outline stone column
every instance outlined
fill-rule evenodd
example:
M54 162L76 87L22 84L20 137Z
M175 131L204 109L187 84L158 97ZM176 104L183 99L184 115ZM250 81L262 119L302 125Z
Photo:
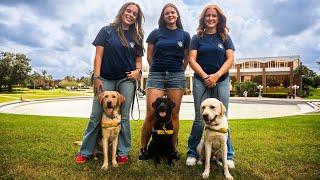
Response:
M262 80L263 92L266 92L266 85L267 87L266 82L266 71L267 63L261 63L262 71Z
M290 69L289 74L290 83L289 88L289 94L292 95L293 93L293 89L292 89L294 77L293 70L293 62L289 62L288 64Z
M239 82L241 82L241 78L240 69L240 64L236 64L237 73L236 74L236 80Z

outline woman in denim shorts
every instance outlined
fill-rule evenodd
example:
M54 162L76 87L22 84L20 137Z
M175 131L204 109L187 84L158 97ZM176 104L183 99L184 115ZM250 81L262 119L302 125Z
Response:
M162 97L166 94L176 105L173 110L172 114L173 130L174 131L172 143L175 148L176 146L178 133L179 131L179 113L182 97L183 96L186 82L184 73L185 69L188 64L188 49L190 41L190 36L188 32L184 31L182 26L179 12L176 6L170 3L164 6L161 13L158 24L159 24L159 28L154 29L147 38L148 47L147 48L147 59L150 67L149 74L146 85L146 97L147 111L145 120L141 132L141 146L139 158L141 160L147 159L147 150L146 148L151 135L152 128L154 123L153 115L154 111L152 104L158 97ZM176 152L176 156L178 156L177 150Z

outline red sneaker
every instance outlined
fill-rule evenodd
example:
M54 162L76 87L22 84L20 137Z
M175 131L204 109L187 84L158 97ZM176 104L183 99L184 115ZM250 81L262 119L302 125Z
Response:
M118 156L117 158L118 164L122 165L127 164L129 159L128 156Z
M84 156L80 154L77 154L76 158L75 159L76 164L83 164L87 161L87 157Z

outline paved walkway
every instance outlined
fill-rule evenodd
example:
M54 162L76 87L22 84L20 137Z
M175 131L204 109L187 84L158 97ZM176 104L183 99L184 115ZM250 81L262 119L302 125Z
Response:
M229 109L229 119L236 119L261 118L276 117L300 114L311 112L319 110L318 106L308 100L296 99L285 99L263 98L258 98L252 97L248 98L238 97L232 97ZM50 99L44 100L37 100L26 102L2 103L0 105L0 113L26 114L73 117L89 117L91 111L92 97L73 97L71 98ZM194 110L193 97L189 95L185 95L183 98L180 113L180 119L187 120L194 120ZM145 99L144 97L139 99L140 119L144 119L146 112ZM135 99L135 104L133 114L133 118L135 119L139 118L139 113L137 104ZM319 104L320 100L317 101Z

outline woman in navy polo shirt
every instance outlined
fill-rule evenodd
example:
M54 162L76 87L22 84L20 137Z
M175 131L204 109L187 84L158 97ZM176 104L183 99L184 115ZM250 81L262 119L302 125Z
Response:
M145 120L141 132L141 146L139 159L142 160L147 159L147 152L146 147L150 138L153 125L153 115L154 111L152 104L158 97L162 97L166 94L170 99L174 101L176 105L173 110L172 117L173 128L174 132L173 137L173 145L175 148L179 129L179 114L180 106L185 87L186 80L185 79L184 71L188 63L188 49L190 41L190 34L183 30L183 29L179 12L176 6L168 2L163 8L158 22L159 28L153 30L147 38L148 47L147 48L147 59L150 67L149 74L146 85L146 95L147 111ZM178 156L177 151L175 156Z
M200 113L200 105L203 100L210 97L214 97L218 99L223 103L227 110L226 114L228 113L228 109L230 93L229 82L229 76L228 72L234 61L234 47L231 38L227 33L228 29L226 26L226 17L217 5L208 5L202 11L199 22L199 26L197 29L197 34L192 37L190 48L190 65L195 72L193 82L193 92L195 113L195 117L189 138L186 165L191 166L196 164L198 155L196 151L196 148L201 139L204 125ZM234 150L230 140L230 132L228 128L228 138L227 143L228 151L227 156L229 168L234 168Z
M143 14L138 4L131 2L124 4L119 11L114 22L109 25L104 27L100 30L93 43L96 48L96 52L94 62L94 77L93 75L95 97L93 99L92 111L88 125L84 135L80 151L75 160L79 164L85 163L88 157L92 155L100 126L100 122L103 110L96 97L101 91L109 90L118 91L125 97L125 101L121 108L121 131L119 137L117 153L117 160L119 164L123 164L127 163L129 150L131 149L131 136L129 118L130 107L134 97L134 94L136 81L140 76L142 63L143 49L143 38L144 34L141 26L144 19Z

